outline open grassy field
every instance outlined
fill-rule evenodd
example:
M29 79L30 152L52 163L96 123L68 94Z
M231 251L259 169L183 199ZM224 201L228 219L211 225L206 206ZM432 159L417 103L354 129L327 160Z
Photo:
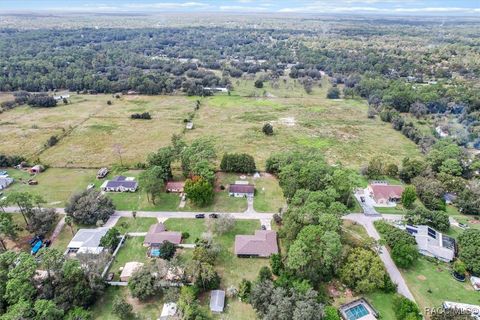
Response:
M409 288L412 292L422 311L425 307L436 307L440 306L442 302L447 301L459 302L477 305L480 304L480 294L474 290L469 281L462 283L455 280L450 273L450 268L447 264L440 262L432 262L422 257L410 270L401 270Z
M5 190L5 194L15 191L25 191L42 196L45 201L47 206L56 207L63 207L74 192L77 192L85 189L89 183L95 182L96 170L88 169L70 169L50 168L34 177L30 176L27 172L15 169L8 169L7 172L16 180L9 188ZM38 185L29 185L25 182L31 178L38 181Z
M221 94L201 99L202 104L194 119L194 129L186 132L186 140L209 136L215 141L219 157L226 152L247 152L255 157L259 169L264 170L266 160L272 153L292 149L313 148L324 152L330 163L340 162L351 167L359 167L378 154L398 163L405 156L419 156L418 148L400 133L378 119L366 119L367 102L359 100L331 100L324 98L329 85L326 79L322 82L322 87L314 87L312 94L306 94L302 86L293 79L283 78L275 84L266 81L263 89L254 88L252 79L234 80L234 90L231 95ZM19 154L34 159L38 156L43 163L58 167L98 167L123 162L131 165L145 160L147 154L169 143L172 134L184 132L184 120L192 110L198 97L170 96L123 96L120 100L108 95L72 95L70 104L45 109L23 106L3 113L0 128L0 134L6 138L0 147L0 153ZM129 119L131 113L149 112L154 119L145 121ZM52 134L62 138L58 144L43 151L45 142ZM260 131L265 122L272 122L275 132L273 136L266 136ZM107 104L108 99L112 101L112 105Z

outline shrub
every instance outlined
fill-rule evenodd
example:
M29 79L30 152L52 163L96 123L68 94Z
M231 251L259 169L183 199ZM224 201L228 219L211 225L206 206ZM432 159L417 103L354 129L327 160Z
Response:
M151 114L150 116L149 112L145 112L143 113L135 113L131 115L131 118L134 119L139 119L150 120L151 118Z
M274 132L273 127L270 123L266 123L266 125L265 123L262 129L262 132L266 135L273 135Z
M327 98L330 99L339 99L340 97L340 90L338 88L334 87L333 87L329 89L327 93Z
M230 154L227 153L223 156L220 167L222 171L228 172L243 173L251 174L256 171L256 167L254 159L251 155L245 153L241 153L237 154L238 153Z

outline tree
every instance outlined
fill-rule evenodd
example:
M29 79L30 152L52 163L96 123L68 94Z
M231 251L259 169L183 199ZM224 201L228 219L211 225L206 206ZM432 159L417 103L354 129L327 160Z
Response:
M35 287L33 284L33 278L35 274L37 265L34 258L29 254L23 252L17 255L15 263L8 273L8 279L6 284L4 297L11 306L22 301L32 301L36 293Z
M383 160L381 157L376 157L371 159L366 169L365 173L368 178L373 179L380 179L385 173L384 165Z
M400 295L396 295L393 300L393 305L396 317L396 319L401 320L419 320L423 319L423 318L417 305L412 301Z
M91 225L95 225L98 220L106 222L115 211L115 207L111 199L95 190L91 189L73 195L70 200L65 209L67 216L71 216L76 223Z
M327 93L327 98L330 99L339 99L340 97L340 91L337 87L333 87L329 89Z
M458 237L459 251L459 257L465 264L468 270L479 275L480 271L480 260L477 258L480 254L480 230L474 229L467 229Z
M295 270L312 281L317 280L317 276L329 277L333 275L335 268L338 264L342 247L339 234L335 232L327 230L320 226L310 225L305 227L300 231L295 240L288 250L288 257L286 265L290 269Z
M456 203L462 213L465 214L480 215L480 183L475 181L471 181L460 193L457 199Z
M161 293L162 289L159 282L156 277L152 272L147 266L142 266L135 271L130 278L128 283L128 287L132 296L141 300L145 300Z
M75 307L69 311L66 316L65 320L90 320L93 318L92 313L80 307Z
M325 309L325 315L323 319L326 320L341 320L341 319L338 312L336 308L332 306L326 306Z
M280 254L272 254L270 257L270 264L272 271L273 274L277 276L279 276L284 267L283 264L282 258Z
M44 236L45 235L52 230L55 224L58 219L58 215L55 209L51 208L35 208L31 210L29 221L30 222L27 227L30 232L40 235Z
M33 208L36 206L40 208L41 203L42 204L46 202L40 197L26 192L12 192L7 195L6 204L12 204L16 205L19 209L24 219L26 225L28 226L30 222L28 218L31 216Z
M148 154L147 161L149 167L157 167L156 171L154 172L154 176L165 181L170 180L173 176L171 166L171 164L175 157L176 153L181 151L173 149L175 148L169 146L170 147L165 147L161 148L155 153Z
M239 300L245 302L249 300L250 293L251 291L252 285L251 281L244 279L242 279L241 283L240 281L238 296L241 299Z
M260 270L257 279L257 281L262 282L268 280L272 281L273 280L273 276L271 271L269 267L267 266L262 266Z
M35 301L34 308L36 314L34 319L37 320L54 320L59 319L57 320L63 319L64 312L63 310L58 308L53 301L50 300L46 300L40 299Z
M416 191L418 196L425 206L427 208L431 210L437 210L446 211L446 206L445 201L443 198L445 191L443 184L438 180L432 177L417 177L412 180L413 185L416 187Z
M187 267L188 272L192 277L195 285L205 291L215 289L219 286L220 282L220 278L215 270L214 266L212 264L196 260L193 260Z
M432 211L422 207L415 208L417 209L407 211L405 218L410 224L421 225L427 225L438 230L442 232L447 232L450 226L449 217L446 212L438 211Z
M120 241L120 232L114 227L109 229L105 235L100 239L100 246L101 246L110 250L111 251L115 250L115 249L118 245Z
M123 297L118 296L114 299L112 307L112 313L118 317L119 318L123 320L131 319L133 316L133 307L128 302L127 303Z
M270 123L266 123L263 125L262 132L266 135L273 135L274 131L273 127Z
M155 204L155 200L157 196L161 193L164 187L164 182L165 182L164 178L165 174L162 168L158 166L154 166L142 172L139 176L139 182L140 184L147 194L147 200L149 201L151 200L153 204Z
M7 312L1 315L0 319L3 320L15 320L32 319L34 316L34 311L32 307L32 302L30 301L20 300L20 301L13 305L9 307Z
M190 179L187 179L185 183L184 190L188 197L193 203L195 205L201 207L207 206L213 202L214 194L213 186L207 181L202 178L198 177L194 177Z
M346 262L340 271L340 277L343 282L356 291L364 293L373 291L384 287L384 279L387 275L382 262L378 256L372 251L361 248L355 248L348 254Z
M160 253L159 257L166 260L170 260L175 254L176 250L176 248L174 244L168 241L164 241L159 247L160 251Z
M192 174L193 169L197 163L202 162L210 162L216 159L216 154L215 147L213 143L210 139L205 138L201 138L193 141L190 146L185 146L182 151L180 156L181 160L181 165L184 176L187 177Z
M65 223L70 229L73 236L75 234L73 226L73 218L70 216L65 216Z
M261 80L256 80L254 84L255 87L258 88L263 88L264 84L263 86L263 81Z
M235 219L232 215L228 214L220 214L217 219L212 220L213 224L213 232L214 232L219 235L222 235L226 233L231 231L235 226Z
M407 183L410 183L412 179L418 176L427 169L427 164L421 160L416 159L404 158L402 162L402 167L400 171L399 175L402 180Z
M254 158L250 155L244 153L240 154L229 154L227 153L223 156L220 167L222 171L227 172L243 173L250 174L255 172L256 168Z
M418 259L419 254L416 246L412 244L406 243L402 243L393 247L392 252L392 258L397 266L401 268L408 268L412 266Z
M13 240L17 237L18 231L20 231L20 229L13 221L12 215L4 212L0 212L0 243L4 250L8 250L7 249L5 242L6 239Z
M401 200L402 204L405 208L411 208L414 203L416 199L416 190L415 186L408 185L404 190L402 194Z

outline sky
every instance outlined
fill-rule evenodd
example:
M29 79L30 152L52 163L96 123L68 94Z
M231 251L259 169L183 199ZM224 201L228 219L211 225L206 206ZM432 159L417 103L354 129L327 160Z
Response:
M307 13L330 14L334 13L343 14L378 14L401 15L469 15L480 16L480 0L315 0L311 1L303 0L225 0L221 1L209 0L100 0L95 1L89 0L0 0L0 12L19 11L32 11L55 12L62 11L73 12L194 12L261 13Z

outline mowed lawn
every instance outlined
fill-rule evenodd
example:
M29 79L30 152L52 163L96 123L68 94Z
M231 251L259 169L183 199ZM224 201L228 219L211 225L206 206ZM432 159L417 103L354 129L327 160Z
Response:
M30 176L27 172L15 169L8 169L7 172L16 180L13 184L5 190L5 194L16 191L29 192L41 196L46 202L46 206L55 207L64 207L73 193L85 190L88 184L94 183L97 170L87 169L71 169L50 168L35 176ZM27 185L28 178L38 181L38 185Z
M415 297L416 300L422 310L428 307L439 307L445 301L459 302L464 303L478 305L480 304L480 293L475 291L468 280L464 283L456 281L450 274L450 268L446 263L438 262L432 262L422 257L410 270L401 270L409 288Z

